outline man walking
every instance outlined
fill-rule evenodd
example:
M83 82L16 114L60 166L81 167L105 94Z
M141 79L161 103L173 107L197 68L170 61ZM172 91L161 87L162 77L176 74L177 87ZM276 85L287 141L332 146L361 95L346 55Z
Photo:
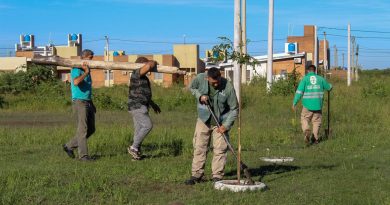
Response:
M292 110L293 108L294 112L297 104L301 97L303 98L302 102L303 106L301 115L301 119L302 129L304 133L304 139L306 144L310 144L312 132L311 132L309 123L312 123L314 139L314 144L319 144L319 130L321 126L322 120L322 116L323 96L325 90L329 91L332 89L332 85L327 82L324 78L316 74L316 67L313 65L309 65L308 72L305 76L300 82L297 89L293 102Z
M78 148L78 156L81 161L89 161L94 160L88 155L87 140L95 131L95 117L96 109L92 101L92 81L89 68L88 63L84 62L81 68L72 68L71 73L71 89L73 105L75 111L77 115L77 120L78 124L76 133L73 139L70 140L67 144L63 145L63 150L67 153L70 158L75 158L73 150L74 149ZM90 50L87 49L82 51L81 59L85 60L92 60L94 53Z
M141 151L141 145L143 141L152 128L152 122L148 113L149 105L157 114L161 112L159 106L152 101L152 94L149 80L146 74L156 67L157 63L144 57L139 57L134 63L144 63L145 65L139 69L135 70L132 74L130 78L129 92L128 105L128 111L133 115L134 131L133 144L127 148L128 152L134 160L141 160L142 156Z
M190 185L201 182L204 175L204 171L208 148L211 136L213 140L212 178L214 182L221 180L224 175L224 170L226 162L228 146L222 134L228 135L228 132L231 128L238 114L238 103L234 88L232 84L224 78L221 77L221 73L216 67L211 68L205 73L198 74L196 78L191 83L190 88L192 93L196 98L197 102L198 118L196 124L195 131L193 139L194 153L192 164L192 174L191 178L185 181L185 184ZM216 122L214 122L207 106L210 106L219 121L217 122L221 125L218 129Z

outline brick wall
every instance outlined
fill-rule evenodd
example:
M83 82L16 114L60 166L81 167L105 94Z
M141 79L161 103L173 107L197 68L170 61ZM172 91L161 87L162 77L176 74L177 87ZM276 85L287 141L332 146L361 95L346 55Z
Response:
M20 57L33 58L34 56L34 52L32 51L16 51L16 57Z
M273 73L274 75L278 75L280 74L282 70L286 70L289 74L290 73L293 71L294 67L294 59L292 58L293 59L276 60L274 61L273 66ZM306 59L302 58L302 64L295 64L296 71L302 75L302 76L305 75L305 60Z

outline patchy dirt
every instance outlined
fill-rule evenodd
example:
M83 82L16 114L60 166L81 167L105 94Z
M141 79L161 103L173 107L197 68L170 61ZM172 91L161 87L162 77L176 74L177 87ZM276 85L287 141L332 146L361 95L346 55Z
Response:
M1 113L0 118L0 126L23 127L47 127L60 126L67 125L74 122L72 115L65 113L57 114L59 113L28 113L16 112L10 113L6 112L8 113Z

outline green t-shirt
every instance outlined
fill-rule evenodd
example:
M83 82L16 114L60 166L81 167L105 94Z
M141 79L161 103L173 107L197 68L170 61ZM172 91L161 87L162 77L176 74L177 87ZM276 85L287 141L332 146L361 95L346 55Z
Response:
M297 104L301 97L303 98L302 103L304 107L311 111L317 111L322 110L323 102L323 98L324 92L325 90L329 91L332 89L332 85L327 82L324 78L318 75L313 72L309 72L300 82L295 95L293 103L294 107Z
M80 84L76 86L73 82L74 79L82 75L85 72L80 68L72 68L71 73L71 86L72 100L91 100L92 90L92 79L90 75L89 73Z

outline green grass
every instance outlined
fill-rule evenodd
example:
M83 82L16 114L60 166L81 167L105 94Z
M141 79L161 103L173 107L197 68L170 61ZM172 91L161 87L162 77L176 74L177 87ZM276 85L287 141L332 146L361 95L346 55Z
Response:
M244 162L248 164L255 180L262 180L270 188L263 192L234 193L214 190L211 182L189 186L182 184L190 175L192 156L192 139L196 118L195 101L189 93L179 88L166 89L154 87L154 97L161 106L163 111L160 115L151 114L154 125L154 129L144 142L143 149L147 157L144 161L133 162L125 150L131 141L133 130L131 116L119 106L126 102L126 87L121 86L96 90L96 94L106 94L111 100L111 104L98 103L97 131L89 140L89 152L100 158L94 163L84 163L68 158L60 146L71 138L75 131L75 120L67 100L69 93L51 100L52 94L41 98L34 98L37 93L25 93L17 95L5 95L4 99L8 104L6 108L0 111L0 204L169 204L173 202L180 202L187 204L390 204L390 125L390 94L390 77L386 74L363 74L359 82L348 88L346 82L335 79L330 80L335 86L332 96L332 139L323 142L316 146L305 147L299 125L293 126L291 122L295 115L291 110L292 96L267 96L263 85L258 84L244 87L243 93L244 109L242 115L242 157ZM294 162L283 165L274 165L259 161L261 156L290 156L295 158ZM236 179L236 164L230 153L226 169L226 178ZM233 146L237 147L237 128L230 133ZM205 173L210 176L210 152ZM377 85L373 86L373 80Z

